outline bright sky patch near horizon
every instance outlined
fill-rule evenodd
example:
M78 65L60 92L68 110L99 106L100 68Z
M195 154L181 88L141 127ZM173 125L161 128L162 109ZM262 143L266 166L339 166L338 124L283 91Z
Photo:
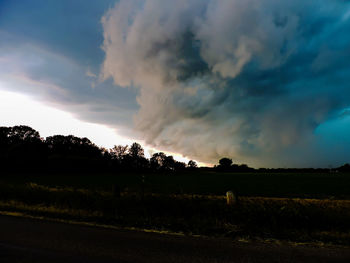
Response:
M59 110L36 101L23 95L11 92L0 90L0 117L2 126L27 125L40 132L41 137L45 138L49 136L58 135L73 135L79 137L86 137L100 147L112 148L115 144L127 145L132 143L132 141L122 137L118 136L116 132L112 129L102 125L85 122L74 118L70 113Z
M43 134L69 134L88 137L97 144L107 147L134 141L143 142L147 152L162 151L184 156L209 164L215 164L222 157L232 158L235 163L245 163L254 167L324 167L341 165L350 161L350 112L350 2L338 0L282 2L278 0L181 0L177 1L137 0L65 0L57 1L35 0L0 0L0 125L14 125L27 124Z
M27 96L11 92L1 90L1 82L0 84L0 114L1 126L6 126L27 125L38 131L43 138L55 135L73 135L79 137L87 137L98 146L110 149L114 147L114 145L131 145L134 141L117 135L117 132L110 128L103 125L85 122L75 118L70 113L59 110L36 101ZM176 160L187 162L190 160L178 154L166 152L166 154L172 154ZM148 159L156 150L149 147L145 147L145 155ZM206 164L198 163L202 165Z

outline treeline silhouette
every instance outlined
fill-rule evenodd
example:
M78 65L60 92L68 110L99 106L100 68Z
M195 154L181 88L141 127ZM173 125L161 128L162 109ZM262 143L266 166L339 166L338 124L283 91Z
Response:
M350 172L350 165L346 164L338 168L328 169L321 168L317 169L312 168L304 169L285 168L273 169L264 168L256 169L249 167L245 164L233 164L232 160L226 157L219 160L219 164L212 168L208 167L204 167L198 168L196 162L191 160L187 163L176 161L172 156L168 156L162 152L154 153L148 160L144 154L144 150L141 145L135 142L130 146L116 145L111 149L107 149L97 146L87 138L81 138L71 135L66 136L60 135L56 135L45 138L40 137L39 132L28 126L21 125L10 127L0 127L0 171L7 172L17 172L21 171L30 172L116 172L166 172L193 171L197 169L224 172L251 172L274 173L297 172Z
M107 149L97 146L87 138L81 138L71 135L66 136L60 135L56 135L45 138L40 137L39 132L28 126L21 125L12 127L0 127L0 165L2 171L40 171L63 172L86 172L109 171L128 171L132 172L147 171L173 171L175 172L187 169L191 170L197 168L196 162L192 160L187 163L176 161L172 156L168 156L162 152L156 153L148 160L144 155L144 150L141 145L135 142L130 146L117 145L111 149Z
M261 168L257 169L249 167L245 164L234 164L231 158L224 157L219 160L219 164L213 167L215 170L223 172L244 172L265 173L263 174L270 173L339 173L337 172L346 173L350 173L350 164L345 164L342 166L334 168L278 168Z

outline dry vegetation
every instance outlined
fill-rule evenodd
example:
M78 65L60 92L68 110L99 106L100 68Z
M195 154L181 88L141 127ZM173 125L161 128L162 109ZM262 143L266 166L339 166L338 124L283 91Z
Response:
M254 197L240 197L238 203L233 206L227 206L224 195L163 194L134 192L122 192L120 197L114 196L112 192L68 187L50 187L33 183L22 185L0 183L0 210L20 212L31 215L99 223L127 227L134 227L146 229L153 229L214 236L228 236L233 238L266 239L277 239L301 242L320 242L337 244L350 245L350 200L344 200Z

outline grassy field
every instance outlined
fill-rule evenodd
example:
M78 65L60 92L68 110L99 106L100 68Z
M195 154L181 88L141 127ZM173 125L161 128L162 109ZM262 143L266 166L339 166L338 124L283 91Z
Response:
M286 197L315 198L321 198L350 199L350 174L331 173L321 174L263 174L255 173L233 174L227 173L205 172L198 171L193 173L171 174L104 174L94 175L88 174L84 175L78 174L36 175L22 175L0 176L0 182L17 185L22 185L31 182L51 187L63 187L82 188L92 190L97 190L110 191L113 185L117 185L124 191L138 192L143 190L147 192L157 193L186 194L201 194L224 195L229 190L233 190L242 196Z
M166 175L144 175L144 184L141 175L44 175L22 175L2 176L0 180L0 211L13 211L38 216L99 223L127 227L135 227L145 229L153 229L214 236L228 236L233 238L266 239L275 239L302 242L320 242L336 244L350 245L350 174L308 174L304 175L286 174L231 174L197 173L198 174ZM226 206L225 192L232 189L239 193L239 201L233 206ZM119 197L112 192L112 185L119 185L122 190Z

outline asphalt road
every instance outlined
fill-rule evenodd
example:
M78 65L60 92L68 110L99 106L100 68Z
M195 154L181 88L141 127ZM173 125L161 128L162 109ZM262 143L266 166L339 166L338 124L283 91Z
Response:
M340 248L321 248L271 244L234 242L228 239L221 239L201 238L150 233L136 231L118 230L61 223L41 220L7 216L0 216L0 262L33 262L37 263L44 262L62 262L66 263L73 262L159 262L163 263L170 262L238 262L246 263L259 262L281 262L285 263L292 262L350 262L350 249Z

